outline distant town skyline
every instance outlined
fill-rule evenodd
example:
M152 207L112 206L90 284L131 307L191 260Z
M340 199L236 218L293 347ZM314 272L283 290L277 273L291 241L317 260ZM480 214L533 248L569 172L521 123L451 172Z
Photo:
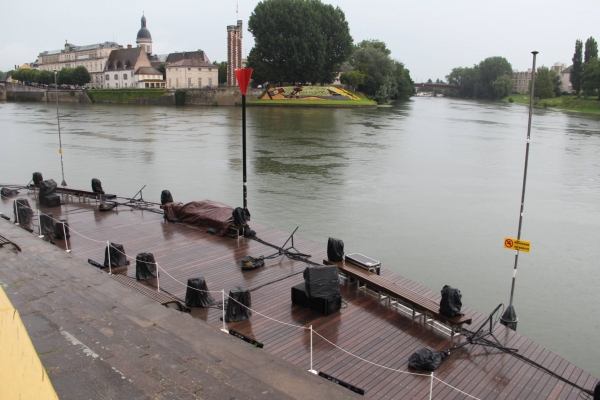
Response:
M570 66L576 39L585 40L591 36L600 39L600 30L596 20L600 12L600 2L589 0L567 3L554 0L507 1L490 3L475 0L412 2L407 1L377 0L367 2L356 0L324 0L325 3L340 7L344 11L355 43L367 39L377 39L385 42L392 52L392 57L404 63L409 70L414 81L443 79L454 67L471 66L490 56L504 56L516 70L527 70L531 65L531 50L540 51L537 64L550 67L558 61ZM227 57L227 25L236 25L238 17L244 24L243 57L247 56L253 45L252 35L247 30L247 21L259 0L223 0L219 2L203 2L184 0L165 7L165 3L154 0L123 2L109 0L101 4L58 0L51 3L31 0L26 11L6 12L0 36L0 70L7 71L26 62L34 62L41 51L62 49L66 40L78 46L113 40L124 46L134 44L142 15L146 15L153 42L153 53L164 54L179 51L204 50L211 61L225 61Z

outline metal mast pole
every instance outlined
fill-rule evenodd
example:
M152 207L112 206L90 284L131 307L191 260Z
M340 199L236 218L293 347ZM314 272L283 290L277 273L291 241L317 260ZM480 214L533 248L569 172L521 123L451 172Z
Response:
M529 112L526 147L525 161L520 209L518 230L517 239L520 239L521 235L525 196L528 161L530 142L531 126L533 109L535 78L535 71L537 51L533 51L533 60L531 84ZM518 320L516 313L513 306L514 293L517 270L519 251L516 250L510 298L509 306L505 311L501 318L501 323L511 329L516 331Z
M59 136L59 151L61 159L61 160L62 181L61 186L64 186L63 187L67 186L64 176L64 168L62 150L61 130L60 128L59 107L57 79L57 70L54 71L55 79L55 93L56 97L57 113L58 128Z
M246 96L244 93L242 96L242 118L243 130L242 128L243 134L243 208L246 215L247 213L247 177L246 154Z

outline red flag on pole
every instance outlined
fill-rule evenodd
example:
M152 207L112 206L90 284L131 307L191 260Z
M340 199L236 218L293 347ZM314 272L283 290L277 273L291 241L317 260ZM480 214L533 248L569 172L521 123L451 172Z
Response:
M242 95L246 95L247 89L253 70L252 68L243 68L241 69L235 69L235 74L237 78L238 84L240 88Z

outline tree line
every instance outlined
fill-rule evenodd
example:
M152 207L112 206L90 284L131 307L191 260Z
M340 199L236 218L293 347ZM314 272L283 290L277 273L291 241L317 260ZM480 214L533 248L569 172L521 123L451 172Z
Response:
M497 56L487 58L472 67L461 67L453 68L449 75L445 77L449 84L456 85L460 87L458 95L464 98L498 99L508 95L513 90L512 69L511 65L504 57ZM453 93L449 92L450 96Z
M11 78L20 82L35 83L45 85L50 85L55 83L54 72L49 70L27 69L17 69L12 72ZM85 66L80 66L73 68L63 68L58 71L56 78L58 85L74 85L83 86L91 81L91 77Z
M574 91L578 96L582 91L585 96L598 92L600 100L600 62L598 58L598 44L594 38L591 37L586 40L585 47L585 51L583 54L583 42L576 39L575 50L572 60L573 64L570 75L570 81Z

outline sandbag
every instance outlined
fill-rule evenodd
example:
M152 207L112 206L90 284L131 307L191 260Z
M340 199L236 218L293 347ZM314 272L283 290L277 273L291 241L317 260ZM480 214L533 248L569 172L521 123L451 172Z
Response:
M173 198L172 195L169 190L163 190L161 193L161 206L165 204L173 202Z
M216 304L216 302L210 294L207 287L205 279L202 276L197 278L189 278L188 280L185 299L185 305L188 307L208 307L212 306Z
M105 249L104 267L107 268L109 267L109 253L110 255L110 267L113 268L129 265L130 263L126 256L123 244L111 243ZM110 251L108 250L110 245Z
M33 184L35 185L39 185L43 180L43 178L42 173L38 172L34 172L32 176Z
M342 240L329 237L328 241L327 250L327 254L329 261L338 262L343 261L344 257L344 244Z
M29 203L27 199L16 199L13 203L13 210L15 217L15 223L19 223L21 225L27 224L30 222L33 211L30 207Z
M40 183L39 186L39 199L41 200L45 197L55 194L57 187L57 183L52 179L48 179L50 180L45 180Z
M91 180L91 184L92 190L94 193L99 193L104 194L104 193L101 182L99 179L94 178Z
M251 297L249 291L240 286L236 286L230 290L226 309L225 322L236 322L245 320L252 316L250 309L251 305Z
M19 194L19 191L15 189L11 189L4 187L0 189L0 194L4 197L9 197L14 196Z
M53 233L54 233L55 227L53 217L53 213L41 213L40 216L40 235L49 235Z
M304 270L303 275L305 282L305 287L307 294L310 298L331 298L339 294L339 279L337 266L333 265L326 266L322 265L316 266L310 265Z
M453 317L457 315L463 315L461 312L462 302L461 300L462 296L460 290L451 287L446 284L441 291L442 297L440 303L440 308L439 312L443 315L449 317Z
M155 278L157 275L157 271L156 262L152 253L139 253L136 257L136 280L145 280Z
M60 221L56 221L55 223L54 230L54 235L55 239L60 240L64 240L65 238L65 234L67 239L70 238L69 227L69 225L66 220L62 219Z
M412 354L409 358L409 367L414 369L421 370L433 371L438 368L441 363L445 357L449 356L449 351L438 351L434 352L427 348L423 348Z

